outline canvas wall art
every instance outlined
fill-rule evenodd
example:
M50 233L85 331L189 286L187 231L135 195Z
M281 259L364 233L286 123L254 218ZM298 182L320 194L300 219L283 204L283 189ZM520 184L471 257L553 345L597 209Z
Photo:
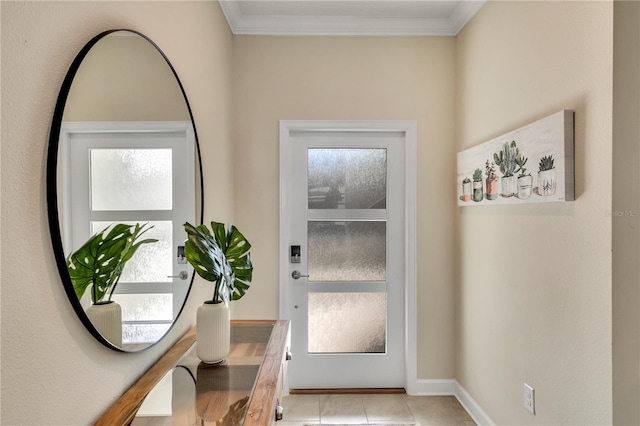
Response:
M503 204L517 204L568 201L574 200L574 110L563 110L506 134L458 153L457 158L457 198L459 206L469 206Z

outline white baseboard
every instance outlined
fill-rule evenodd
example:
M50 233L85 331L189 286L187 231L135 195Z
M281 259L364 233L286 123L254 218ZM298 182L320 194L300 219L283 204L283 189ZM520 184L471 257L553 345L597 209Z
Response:
M414 395L435 396L454 396L477 424L483 426L495 426L495 424L491 419L475 400L470 395L455 379L425 379L416 381L410 394Z
M475 422L479 425L495 426L495 424L487 414L481 407L459 383L455 380L455 395L458 400Z
M448 395L452 396L455 395L456 381L453 379L420 379L415 382L415 387L410 394L415 395L422 395L441 396Z

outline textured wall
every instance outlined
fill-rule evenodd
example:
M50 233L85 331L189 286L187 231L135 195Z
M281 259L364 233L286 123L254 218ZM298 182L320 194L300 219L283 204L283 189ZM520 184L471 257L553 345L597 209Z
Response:
M563 109L575 109L576 201L556 204L462 208L459 212L459 284L456 377L495 422L499 424L610 424L612 420L611 298L612 268L611 261L612 143L612 81L613 7L611 2L514 2L488 2L457 38L457 126L460 151ZM534 417L523 408L523 381L535 388L537 413Z
M205 214L228 220L232 217L230 122L230 90L231 36L217 2L3 2L1 6L2 31L1 72L2 83L1 174L1 218L2 346L1 421L9 425L79 425L92 423L152 363L195 322L195 309L209 294L209 287L198 282L181 320L165 341L150 350L137 354L122 354L108 349L94 340L75 315L62 287L53 257L46 213L45 186L45 166L49 127L59 89L65 74L75 55L90 38L102 31L115 28L129 28L141 31L157 43L173 63L183 83L194 113L205 163L217 165L204 171L208 189Z
M454 374L453 262L455 199L449 195L455 191L454 107L454 38L352 37L284 37L234 36L234 122L236 149L236 222L251 238L253 259L257 271L254 288L243 300L233 306L236 315L247 317L278 317L278 279L279 149L278 120L417 120L418 130L417 238L418 252L418 379L452 378Z

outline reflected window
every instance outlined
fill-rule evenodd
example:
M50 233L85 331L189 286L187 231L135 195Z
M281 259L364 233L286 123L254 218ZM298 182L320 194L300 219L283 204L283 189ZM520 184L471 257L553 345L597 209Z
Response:
M170 149L92 149L90 153L91 157L91 205L93 210L167 210L172 208L172 153Z

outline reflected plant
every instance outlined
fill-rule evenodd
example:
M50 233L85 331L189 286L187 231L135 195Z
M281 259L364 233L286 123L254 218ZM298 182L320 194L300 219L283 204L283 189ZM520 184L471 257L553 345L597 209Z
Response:
M249 252L251 245L240 231L231 224L227 231L224 224L216 222L211 222L211 232L205 224L195 227L188 223L183 224L188 235L185 245L185 254L188 261L194 268L197 274L206 280L215 283L212 303L226 303L230 300L237 300L244 296L248 290L252 279L252 265Z
M91 286L91 299L94 304L102 303L105 296L109 293L107 302L111 302L111 298L126 264L130 260L141 245L159 241L155 239L138 240L142 235L154 226L140 225L114 224L95 234L82 246L67 258L67 269L77 297L80 300L89 286Z

